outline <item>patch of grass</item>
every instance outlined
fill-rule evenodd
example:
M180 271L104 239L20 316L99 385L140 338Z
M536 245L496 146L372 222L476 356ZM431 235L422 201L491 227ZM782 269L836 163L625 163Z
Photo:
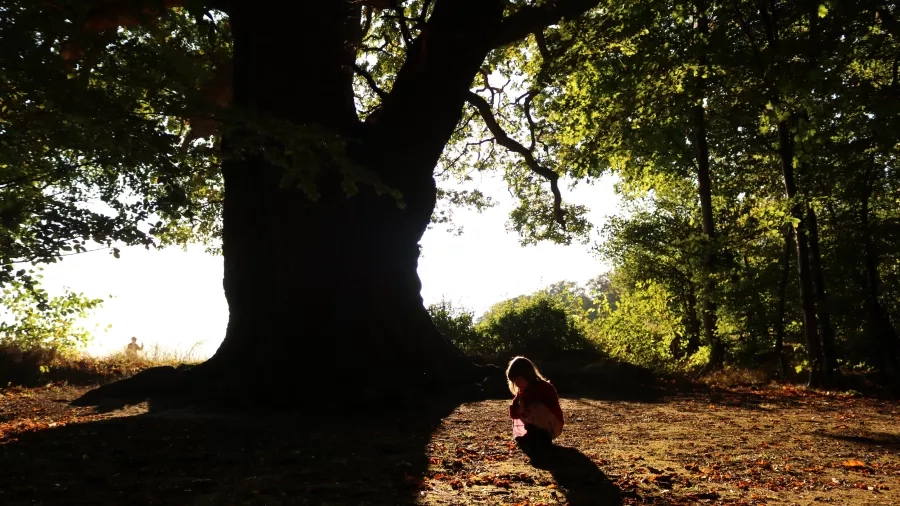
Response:
M129 357L124 351L115 352L100 358L97 360L116 361L129 361L139 363L145 363L147 367L165 365L192 364L201 362L205 359L200 352L205 341L198 341L186 350L167 348L162 346L157 343L147 346L134 358Z
M32 386L41 385L51 382L62 382L78 385L104 383L127 377L150 367L198 363L204 360L201 351L203 342L201 340L185 350L166 348L156 344L149 346L135 357L130 357L124 352L117 352L105 356L95 357L87 354L69 355L60 355L54 348L34 348L25 350L10 345L0 346L0 386Z
M763 386L772 383L772 378L765 371L754 369L730 367L708 373L699 378L700 382L711 387L729 388L743 386Z

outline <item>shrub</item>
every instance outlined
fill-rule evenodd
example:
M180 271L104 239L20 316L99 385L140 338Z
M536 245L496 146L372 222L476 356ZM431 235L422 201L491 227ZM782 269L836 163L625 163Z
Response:
M481 354L487 351L483 336L476 331L474 323L474 312L464 307L455 306L451 301L443 299L438 303L429 305L427 309L436 327L444 335L455 345L467 354Z
M539 358L548 358L572 351L594 351L595 347L586 336L581 322L568 311L563 301L541 292L534 295L516 298L494 305L482 318L476 327L476 331L483 336L483 342L490 353L522 354Z
M9 283L0 294L0 345L16 348L25 351L41 349L50 350L63 355L74 353L90 341L91 337L89 332L75 325L104 302L100 299L92 299L68 290L61 296L49 297L45 291L35 285L28 286L20 283Z
M9 384L24 385L36 384L48 372L50 364L56 359L56 351L51 348L33 348L25 350L11 344L0 344L0 388Z

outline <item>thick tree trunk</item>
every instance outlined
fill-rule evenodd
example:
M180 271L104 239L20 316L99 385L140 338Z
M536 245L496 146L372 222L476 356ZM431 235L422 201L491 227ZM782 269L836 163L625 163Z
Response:
M132 378L93 390L76 402L89 405L111 397L138 399L175 394L227 399L242 396L254 404L336 405L358 413L361 403L379 407L392 398L401 402L474 386L487 372L471 363L436 330L422 303L417 272L418 246L436 203L434 167L457 125L473 79L489 51L566 18L574 18L594 6L596 0L570 0L521 8L505 18L503 0L454 0L434 3L427 21L407 49L407 55L377 113L360 122L354 109L353 68L360 37L360 2L353 0L280 2L263 0L234 3L229 11L233 38L233 122L223 134L225 200L223 214L224 289L231 313L225 339L211 360L185 373L171 368L153 368ZM393 190L383 197L367 185L348 199L348 175ZM352 399L339 396L352 391Z
M110 396L119 398L179 394L252 405L329 406L357 411L363 406L376 407L471 391L486 373L470 361L437 331L424 307L417 273L418 245L437 201L433 169L459 120L472 80L494 42L488 37L500 26L504 3L498 0L464 0L436 3L425 29L412 45L377 118L361 123L354 108L352 67L359 38L360 3L352 1L303 1L284 3L262 0L253 3L237 2L230 14L234 44L233 110L240 124L224 133L223 283L230 314L225 340L211 359L184 374L170 369L153 369L122 383L93 391L78 401L84 405ZM403 204L362 184L357 194L348 197L344 171L349 169L398 191ZM311 199L304 189L312 187L317 197Z
M774 350L777 355L779 367L779 376L783 379L787 377L787 370L788 366L784 350L784 336L786 297L790 271L790 261L792 245L792 227L788 226L785 231L782 274L779 284L778 293L778 302L777 313L775 323L775 345Z
M794 148L791 131L786 121L782 121L778 123L779 139L779 152L786 193L790 202L791 216L798 222L794 229L796 245L799 281L804 333L806 337L810 364L809 381L811 386L821 386L822 348L817 329L814 294L810 265L809 247L804 206L799 202L793 166Z
M255 398L269 393L275 398L312 401L309 390L296 385L313 385L324 400L354 384L357 391L375 401L412 391L445 392L454 385L473 384L475 368L434 326L423 305L417 271L418 247L437 200L432 170L460 115L465 93L489 47L467 47L450 37L432 36L429 48L432 58L447 58L443 68L403 69L380 117L381 125L360 125L353 106L351 66L355 52L345 44L359 20L358 4L347 2L312 2L270 10L253 3L233 16L236 106L285 119L298 126L315 124L347 138L347 150L336 154L321 142L307 146L306 160L291 159L289 152L280 139L271 139L265 152L233 157L224 166L225 197L223 221L224 287L231 314L225 340L202 373L215 384L247 387ZM341 164L347 163L369 170L402 195L402 207L389 195L379 196L367 186L350 198L342 186ZM316 200L312 200L299 188L283 184L290 172L269 162L271 154L315 175ZM431 105L428 129L407 108L428 106L415 98L426 92L442 97L444 102ZM294 24L298 19L316 20L298 31ZM433 30L474 28L439 24ZM496 24L500 11L484 13Z

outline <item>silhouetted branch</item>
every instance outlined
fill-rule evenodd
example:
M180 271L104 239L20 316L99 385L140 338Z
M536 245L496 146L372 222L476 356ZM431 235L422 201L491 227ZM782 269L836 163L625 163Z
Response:
M540 30L534 32L534 35L539 52L544 60L544 64L546 64L551 60L551 56L546 40L542 31Z
M467 101L478 110L489 130L499 144L512 151L521 155L530 169L537 174L549 181L554 199L553 210L555 219L560 225L565 226L565 216L561 206L562 200L558 184L559 175L551 169L541 166L534 157L533 153L519 142L509 136L498 123L492 111L489 103L482 97L471 91L467 95Z
M482 89L491 93L491 104L495 100L496 94L502 92L502 90L490 85L489 80L489 75L487 69L483 67L479 68L479 72L482 77L484 82L484 86Z
M546 27L557 23L564 19L572 19L578 17L598 4L599 0L558 0L551 2L546 2L538 6L524 7L503 20L498 30L494 33L491 41L493 47L501 47L512 43L524 38L530 33L534 33L542 30Z
M384 100L388 93L380 88L372 75L367 71L358 65L359 64L354 63L352 67L354 71L359 75L363 77L372 91L378 95L380 99Z
M406 21L404 10L397 0L391 0L392 9L399 15L397 17L401 32L406 48L410 48L412 44L413 39Z
M421 8L419 17L416 21L420 23L425 23L428 10L433 0L425 0Z

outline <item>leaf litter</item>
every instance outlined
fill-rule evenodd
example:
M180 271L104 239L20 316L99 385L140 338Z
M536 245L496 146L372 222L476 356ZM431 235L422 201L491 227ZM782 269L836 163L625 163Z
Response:
M816 392L800 388L731 389L708 393L673 393L657 402L562 399L567 425L557 444L569 453L553 466L533 462L512 442L503 399L461 404L416 442L397 421L375 422L363 430L329 420L317 425L286 419L192 416L148 416L146 404L104 413L67 404L87 388L52 384L38 388L0 389L0 503L7 505L91 503L191 504L418 504L433 505L484 504L528 506L562 504L871 505L900 504L900 427L896 422L899 409L894 402Z

